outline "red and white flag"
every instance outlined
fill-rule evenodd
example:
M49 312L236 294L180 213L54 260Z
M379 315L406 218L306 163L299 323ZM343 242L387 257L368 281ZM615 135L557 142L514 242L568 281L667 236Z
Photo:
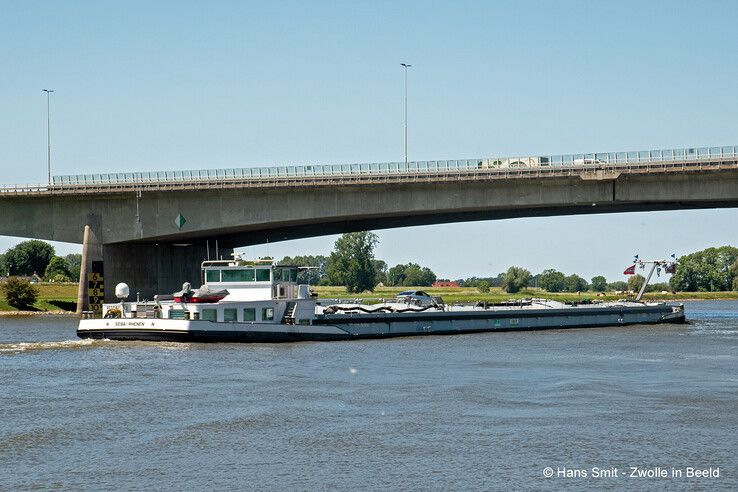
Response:
M633 265L629 267L624 270L626 271L622 272L626 275L631 275L635 274L636 265Z

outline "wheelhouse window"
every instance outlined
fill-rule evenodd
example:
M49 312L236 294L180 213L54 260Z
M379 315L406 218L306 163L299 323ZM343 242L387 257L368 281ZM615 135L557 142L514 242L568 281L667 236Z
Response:
M254 308L244 308L243 311L243 321L255 321L256 319L256 309Z
M255 278L254 269L236 269L232 270L228 270L222 270L222 282L253 282Z
M209 282L220 282L221 280L220 274L220 270L206 270L206 283Z
M256 269L256 281L261 282L268 282L271 280L270 273L270 269L266 268L261 268L263 269Z
M237 321L237 309L235 308L226 308L223 312L224 317L223 318L224 322L233 322Z
M262 311L262 321L273 321L274 317L274 309L272 308L263 308Z

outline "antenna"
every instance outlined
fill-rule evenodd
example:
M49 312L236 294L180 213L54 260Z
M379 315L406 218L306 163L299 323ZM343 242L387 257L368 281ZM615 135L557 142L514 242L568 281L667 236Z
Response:
M207 259L209 262L210 258L210 255L209 240L206 240Z

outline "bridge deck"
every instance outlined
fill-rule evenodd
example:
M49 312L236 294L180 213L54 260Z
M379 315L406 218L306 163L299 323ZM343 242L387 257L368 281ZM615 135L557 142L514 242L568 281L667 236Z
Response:
M241 178L235 177L227 178L195 177L188 179L124 181L85 183L70 183L56 182L51 185L45 184L0 186L0 196L38 195L95 194L128 193L132 192L248 188L265 188L362 185L393 183L473 181L543 178L576 177L583 179L614 179L623 174L687 173L738 169L738 155L716 157L707 156L678 160L629 163L608 163L532 166L512 168L504 167L445 169L415 169L389 173L369 170L362 172L353 171L331 174L269 176Z

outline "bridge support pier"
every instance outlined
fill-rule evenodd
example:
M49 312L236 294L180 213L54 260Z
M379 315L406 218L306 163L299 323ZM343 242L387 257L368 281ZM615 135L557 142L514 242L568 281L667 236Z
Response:
M78 291L76 314L80 317L83 312L89 310L90 306L89 302L88 279L88 275L92 270L92 263L97 262L102 260L102 246L99 240L100 235L99 226L93 216L89 222L94 226L85 225L83 235L83 244Z
M123 281L130 286L130 300L135 300L137 294L143 299L152 299L155 294L170 294L181 289L183 282L190 282L195 288L201 284L200 263L208 258L206 242L187 245L154 244L112 244L102 245L103 253L106 302L116 302L114 286ZM220 248L219 255L226 259L231 258L232 249Z

